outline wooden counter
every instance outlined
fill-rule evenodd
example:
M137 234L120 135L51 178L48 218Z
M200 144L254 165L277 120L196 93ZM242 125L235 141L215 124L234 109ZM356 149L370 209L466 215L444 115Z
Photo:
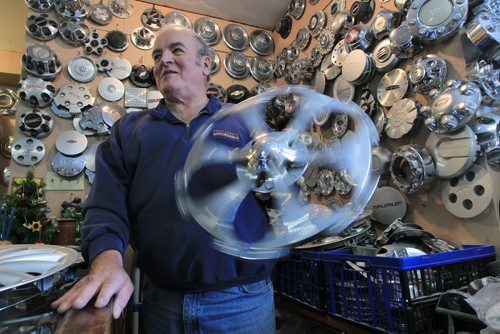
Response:
M66 313L57 328L56 333L57 334L77 333L82 334L88 333L89 334L113 334L113 329L112 302L106 307L99 309L92 306L88 306L81 310L71 310Z

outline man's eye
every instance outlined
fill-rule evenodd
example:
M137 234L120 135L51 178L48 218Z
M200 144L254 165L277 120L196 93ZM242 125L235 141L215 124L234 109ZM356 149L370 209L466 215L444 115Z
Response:
M180 48L175 48L174 50L173 48L173 53L178 54L183 52L184 51Z
M160 61L161 59L161 54L154 54L153 57L154 62L156 63Z

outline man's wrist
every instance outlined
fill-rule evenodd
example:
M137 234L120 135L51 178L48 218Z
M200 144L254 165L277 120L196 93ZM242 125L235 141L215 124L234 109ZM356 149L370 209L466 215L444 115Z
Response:
M91 264L91 268L101 264L105 265L118 264L123 267L123 259L122 255L119 251L114 249L110 249L102 252L96 256L93 260Z

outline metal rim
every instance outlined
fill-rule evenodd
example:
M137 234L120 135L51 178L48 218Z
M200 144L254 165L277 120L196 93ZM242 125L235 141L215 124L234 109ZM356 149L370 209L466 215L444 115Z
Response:
M311 35L314 37L317 37L325 26L326 24L327 18L325 13L321 11L314 13L309 22L309 26L308 26L311 31Z
M84 153L86 160L85 158L86 168L91 171L95 173L95 156L98 148L102 141L95 143L88 148Z
M145 64L137 64L133 65L129 77L130 81L136 86L142 88L147 88L152 86L154 82L154 76L152 72L152 68L148 68Z
M48 46L44 44L34 44L29 46L28 46L26 51L22 57L22 64L24 70L33 76L51 80L56 78L56 76L62 71L62 65L56 53Z
M259 83L253 87L250 91L251 96L254 96L264 92L265 91L270 89L272 87L267 83Z
M11 170L10 166L5 166L2 170L2 176L1 181L3 185L8 187L10 183L11 174Z
M407 204L401 192L393 187L384 186L377 189L368 204L368 208L372 209L372 219L384 225L389 225L394 222L395 219L405 217L407 210Z
M28 112L22 114L20 120L21 124L19 127L22 132L26 135L39 139L43 138L49 135L53 128L54 124L53 118L47 113L39 109L36 108Z
M35 11L45 13L50 12L54 7L54 0L25 0L25 2L29 8Z
M325 74L325 78L328 80L332 80L336 78L341 72L341 67L336 66L333 64L331 55L326 55L323 59L321 64L320 66L320 70Z
M88 110L83 113L83 116L79 117L78 124L74 127L77 131L85 135L91 135L95 134L100 135L109 135L109 128L104 121L102 115L102 109L101 107L102 103L98 103ZM79 127L82 131L79 131Z
M123 80L129 77L132 70L132 66L129 61L125 58L121 57L117 57L111 60L111 68L108 72L108 75L113 78L115 78L119 80Z
M116 104L106 103L101 103L97 106L100 110L101 108L102 118L104 122L107 126L112 127L114 123L122 117L126 112L124 108Z
M188 17L187 16L180 12L173 11L166 14L165 13L164 20L164 25L167 25L172 24L184 26L185 28L192 29L192 24Z
M226 57L224 60L224 66L228 74L232 77L236 79L244 79L249 75L250 71L250 64L248 59L243 53L236 51L232 51L226 55Z
M51 163L52 168L58 175L62 177L71 179L80 176L83 172L85 168L85 155L67 156L58 151L54 156Z
M163 23L164 16L162 12L159 10L153 7L154 8L149 8L144 11L141 16L141 21L144 26L154 31L158 30L162 27Z
M425 185L431 183L435 175L435 168L433 159L425 148L418 145L409 144L399 147L393 154L390 164L389 169L393 183L402 191L410 194L422 189Z
M398 64L399 60L393 51L390 46L390 40L387 38L379 42L375 47L372 54L372 58L374 63L374 65L379 72L386 72L394 68Z
M461 131L450 134L438 134L434 132L430 133L425 144L426 148L433 158L436 163L436 174L442 178L448 179L462 175L468 170L476 159L479 148L475 135L472 129L466 125Z
M107 46L111 50L117 52L121 52L127 49L129 44L127 40L127 38L126 34L121 31L117 30L113 30L108 32L105 36L105 38L108 42Z
M79 115L72 118L73 128L80 133L86 136L93 136L97 134L97 131L91 128L83 128L81 124L80 123L83 117L83 115Z
M122 82L116 78L112 77L108 77L101 80L98 85L98 92L101 97L107 101L111 101L111 102L120 100L123 97L125 89Z
M236 51L243 51L248 47L249 43L249 39L248 35L246 31L243 27L238 24L230 24L224 27L222 36L224 41L229 48Z
M371 223L369 219L363 218L358 219L344 231L336 236L323 235L321 238L313 240L299 246L295 247L295 249L302 250L313 249L317 249L323 251L341 248L342 247L350 246L353 241L357 243L367 237L370 231L371 227Z
M31 15L27 20L25 28L28 33L33 37L39 40L46 41L50 40L56 37L58 33L59 26L57 22L53 20L46 14Z
M117 0L110 0L108 4L108 6L112 13L117 17L123 19L125 19L131 16L133 12L133 5L127 0L118 2Z
M397 68L385 73L378 86L377 91L377 98L380 104L386 107L390 107L397 101L403 98L407 91L409 85L405 70Z
M349 52L344 38L335 45L331 55L332 62L335 66L342 67L342 63L345 58Z
M386 113L387 119L387 123L385 127L385 132L387 136L394 139L398 139L410 132L413 127L418 114L418 110L417 105L413 99L405 98L394 103L388 113Z
M210 47L209 55L212 61L211 70L211 75L214 75L219 72L220 68L220 58L217 52L211 48Z
M278 31L279 35L284 39L288 37L292 27L292 19L290 15L285 15L285 16L279 19L276 25L275 30Z
M11 151L13 143L14 143L14 137L12 136L5 136L7 137L3 137L0 141L0 152L5 158L10 159L12 155Z
M359 82L362 78L367 70L367 66L369 66L368 57L362 50L358 49L350 52L343 61L342 72L343 77L348 81L355 84Z
M72 115L79 115L83 111L91 107L95 101L95 97L92 96L87 86L83 84L65 84L60 87L59 90L52 103L52 108L54 112L54 107ZM56 114L60 115L55 111Z
M413 36L422 40L426 40L431 41L439 39L449 35L457 31L464 23L467 17L468 5L468 1L464 0L416 0L412 2L407 14L407 20L410 31Z
M21 165L28 166L39 163L45 155L45 147L43 143L39 140L34 138L21 138L12 144L11 155L12 153L12 159Z
M110 23L113 15L111 10L110 10L108 6L106 6L101 3L98 3L91 6L91 10L90 19L94 22L100 25L106 25Z
M227 100L227 93L225 89L221 86L217 84L211 83L210 82L207 88L207 94L211 94L216 96L221 102L226 102Z
M229 103L239 103L246 99L250 97L250 93L248 89L244 86L239 84L235 84L228 87L226 91L227 95L227 99Z
M344 102L351 101L353 100L355 93L355 86L350 83L346 80L344 79L342 75L339 75L333 84L332 89L333 93L332 96L337 99Z
M464 175L447 181L442 184L441 195L445 208L454 215L460 218L471 218L476 216L485 211L492 201L495 187L490 174L486 169L479 165L473 164L469 170Z
M65 131L61 133L57 136L55 145L58 151L68 156L75 156L83 153L87 146L88 142L87 137L77 131L73 130L68 130L70 131Z
M153 31L146 27L139 27L135 29L134 29L131 36L131 39L134 45L138 48L144 50L148 50L152 48L154 44L156 37Z
M319 35L317 39L316 47L317 47L322 55L326 55L327 53L331 52L334 46L335 41L335 37L331 29L327 28L324 28Z
M313 68L315 68L319 66L324 58L323 55L317 46L315 46L311 49L311 53L310 60L311 58Z
M268 82L273 78L274 74L274 66L271 61L265 58L257 56L252 59L250 63L250 71L255 80L259 82Z
M78 21L82 21L86 19L90 13L90 3L87 1L79 1L77 2L69 0L59 0L54 2L54 6L57 13L62 17L66 19L70 19Z
M14 109L19 97L18 96L18 92L14 90L7 88L0 88L0 112L3 113L10 110Z
M79 46L83 44L89 38L90 34L90 30L87 24L83 22L68 19L64 21L59 25L59 33L63 40L67 43L74 46Z
M98 55L102 54L104 50L104 47L108 45L108 40L105 38L101 38L98 33L97 30L93 30L89 37L84 43L84 51L87 53L94 53Z
M221 39L222 35L219 26L212 19L208 18L198 18L195 22L193 27L194 31L204 39L210 47L211 46L217 44Z
M42 108L47 106L51 103L55 96L56 90L52 83L29 75L26 79L22 80L19 86L19 99L25 103L33 107L38 107Z
M289 5L289 11L291 16L298 20L303 16L305 9L306 4L305 0L292 0Z
M309 29L305 27L299 29L296 36L295 43L297 46L297 48L301 51L305 50L309 45L311 40L311 35Z
M97 68L93 60L87 57L83 56L76 56L71 59L68 64L68 74L75 80L80 82L85 83L93 81L96 76L97 72Z
M253 51L259 55L264 56L270 55L274 50L275 44L274 46L274 41L271 35L267 31L259 29L255 29L257 30L253 30L249 37L249 42L251 47Z

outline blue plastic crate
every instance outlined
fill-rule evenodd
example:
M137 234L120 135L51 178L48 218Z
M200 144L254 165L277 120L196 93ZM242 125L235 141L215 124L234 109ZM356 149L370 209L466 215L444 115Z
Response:
M326 283L327 313L339 316L390 332L409 333L431 332L436 328L433 324L434 308L441 293L451 289L461 289L475 279L486 276L486 265L495 259L495 248L490 245L466 245L463 250L450 252L403 258L395 258L359 255L353 255L351 249L347 249L323 253L321 257Z
M293 252L289 257L282 259L277 263L273 272L273 283L276 292L280 294L291 298L319 310L326 312L326 307L325 284L321 261L320 260L322 253L306 251Z

